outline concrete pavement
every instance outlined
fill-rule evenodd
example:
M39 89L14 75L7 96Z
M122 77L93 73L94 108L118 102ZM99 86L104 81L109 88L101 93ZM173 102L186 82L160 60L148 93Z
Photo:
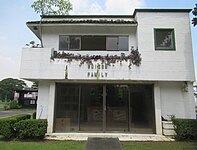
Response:
M0 111L0 118L11 116L19 114L31 114L37 110L31 109L11 109L13 110L8 110Z

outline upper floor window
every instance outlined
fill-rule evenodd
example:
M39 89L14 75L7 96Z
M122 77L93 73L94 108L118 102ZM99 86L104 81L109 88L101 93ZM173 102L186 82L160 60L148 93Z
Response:
M59 50L80 50L81 48L81 44L80 46L81 42L81 37L79 36L70 36L60 35L59 40Z
M155 50L175 50L175 40L174 29L154 29L155 46Z
M59 50L111 50L128 51L129 44L128 40L128 36L92 36L88 35L82 36L76 36L60 35L59 38Z

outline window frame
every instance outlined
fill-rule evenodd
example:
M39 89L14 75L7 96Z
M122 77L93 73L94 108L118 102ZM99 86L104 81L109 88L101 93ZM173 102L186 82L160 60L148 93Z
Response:
M59 35L59 41L58 50L60 51L129 51L129 35L70 35L62 34L64 35ZM105 37L105 50L87 50L89 49L85 50L85 49L82 50L82 37L84 36L98 36ZM78 37L80 40L79 45L79 49L70 49L70 38L73 37ZM109 38L117 38L117 49L108 49L107 47L107 43ZM120 47L119 42L120 44L120 38L123 37L127 38L127 45L128 49L126 50L121 50ZM63 37L67 37L68 39L67 44L68 49L63 49L61 45L60 47L60 38ZM60 48L61 46L61 50Z
M175 31L174 28L154 28L154 42L155 50L158 51L176 51L175 35ZM156 43L157 39L156 33L157 34L156 32L158 31L171 31L172 35L172 40L170 41L174 43L172 43L173 45L173 47L172 48L164 47L158 47L157 45L157 41Z
M59 46L58 50L61 51L80 51L81 49L81 36L79 35L59 35ZM72 37L76 37L80 39L79 45L79 49L71 49L70 46L70 38ZM60 49L60 37L68 37L68 49Z

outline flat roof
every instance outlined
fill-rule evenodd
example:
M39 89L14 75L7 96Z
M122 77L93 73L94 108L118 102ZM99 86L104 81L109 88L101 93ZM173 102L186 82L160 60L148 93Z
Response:
M176 12L174 13L179 12L185 12L189 13L192 9L135 9L133 15L134 16L135 16L137 12Z

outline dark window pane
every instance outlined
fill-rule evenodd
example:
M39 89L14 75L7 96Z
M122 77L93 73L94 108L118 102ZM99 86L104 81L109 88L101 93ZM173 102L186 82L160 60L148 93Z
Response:
M119 37L119 50L122 51L128 51L128 45L129 45L128 41L128 37Z
M102 98L103 91L103 87L99 85L83 85L81 91L81 103L80 110L80 131L102 131L103 115L103 96Z
M69 36L60 35L59 38L59 50L68 50L68 48Z
M55 123L55 132L71 132L78 131L78 124L79 98L79 88L76 86L69 86L61 84L58 84L57 87L56 96L57 94L56 101L56 111L55 116L56 114Z
M156 49L162 49L160 50L165 49L163 50L168 49L175 49L174 36L174 30L170 29L156 29L155 32L155 43Z
M70 36L70 41L69 50L80 50L80 48L81 38L78 36Z
M84 50L106 50L106 37L104 36L84 36L83 35L82 40L81 44L82 42L81 49Z
M118 37L107 37L107 45L106 43L107 50L118 50Z

